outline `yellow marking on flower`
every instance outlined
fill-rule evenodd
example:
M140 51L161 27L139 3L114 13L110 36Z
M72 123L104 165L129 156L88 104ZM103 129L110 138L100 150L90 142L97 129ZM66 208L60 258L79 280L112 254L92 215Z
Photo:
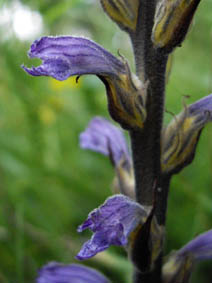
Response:
M152 40L156 47L163 48L161 47L173 48L180 44L184 38L186 34L193 15L200 1L201 0L162 0L157 4L157 9L155 15L155 21L152 34Z
M132 78L130 73L125 74L121 74L118 79L114 80L110 78L107 78L108 86L109 84L108 91L109 109L113 119L120 123L122 127L127 129L132 128L142 128L144 124L146 117L145 103L146 97L146 92L147 84L142 85L140 81L139 82L133 78Z
M181 117L175 120L167 127L166 132L163 139L162 158L161 166L163 172L168 172L180 165L183 165L186 161L192 154L195 148L199 134L199 129L195 123L197 116L184 117L185 113L183 113Z
M56 91L61 91L65 89L76 89L80 87L81 87L81 82L79 79L77 83L76 81L76 78L78 77L74 76L67 79L68 80L60 81L56 80L52 78L49 79L49 82L50 88Z
M163 265L162 272L163 283L167 283L188 282L192 270L193 264L193 259L192 255L178 256L177 252L175 252L170 255L167 262Z

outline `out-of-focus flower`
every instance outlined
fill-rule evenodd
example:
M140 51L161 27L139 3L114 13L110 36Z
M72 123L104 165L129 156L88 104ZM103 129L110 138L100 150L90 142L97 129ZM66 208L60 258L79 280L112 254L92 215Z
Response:
M178 172L187 165L191 163L194 157L196 148L199 138L201 131L206 124L208 122L212 120L212 93L198 101L186 107L180 114L176 116L164 130L162 136L162 158L161 162L162 166L162 171L165 173L176 173Z
M121 160L124 159L128 168L131 162L129 153L127 145L124 137L121 131L115 126L107 120L101 117L93 118L84 132L80 134L80 144L81 148L85 149L89 149L103 154L110 157L114 165L117 167Z
M195 263L205 260L212 259L212 230L210 230L198 236L191 241L179 250L171 254L168 260L165 264L163 268L163 275L164 283L187 283L189 279Z
M118 24L119 27L124 30L130 33L136 30L137 19L138 17L139 4L139 0L121 0L117 1L111 0L101 0L101 4L102 4L104 10L113 21Z
M109 156L115 168L117 175L118 180L117 188L118 186L118 191L134 199L134 178L131 158L129 154L128 147L126 143L125 138L123 134L120 129L107 120L101 117L93 118L84 132L80 134L80 144L81 148L85 149L89 149L96 152Z
M177 252L177 253L179 257L183 257L187 255L187 254L191 254L194 260L196 261L200 261L205 260L212 259L212 230L210 230L206 232L202 234L201 234L192 240Z
M74 75L80 76L86 74L95 74L102 80L105 85L107 91L109 111L114 120L120 123L123 127L128 129L137 128L142 128L146 115L145 105L146 101L146 84L144 84L136 77L131 74L129 67L126 61L118 59L99 45L85 38L66 36L61 37L44 37L38 40L33 43L29 52L29 58L40 58L43 62L40 66L29 68L22 66L25 71L34 76L49 76L62 81Z
M167 52L173 51L173 49L181 44L185 37L195 12L200 0L160 0L157 5L155 16L154 25L152 33L152 40L156 48L163 48Z
M86 283L108 283L111 282L100 273L93 269L82 265L76 264L66 264L68 265L58 263L56 262L51 262L40 269L39 272L38 276L36 280L36 283Z
M103 251L112 245L125 246L126 248L130 241L130 238L137 229L142 226L148 217L149 209L140 205L134 201L127 197L122 195L116 195L107 199L104 204L97 209L93 210L88 216L87 220L78 228L78 232L81 232L86 229L90 229L94 233L91 239L85 243L80 251L76 257L80 260L87 259L94 256L98 253Z

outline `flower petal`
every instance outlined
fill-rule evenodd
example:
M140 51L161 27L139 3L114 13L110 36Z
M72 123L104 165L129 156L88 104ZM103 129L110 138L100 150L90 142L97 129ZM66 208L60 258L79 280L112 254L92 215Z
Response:
M51 262L43 267L39 270L39 274L36 280L36 283L90 283L109 283L109 280L108 280L100 273L91 268L82 265L74 264L70 264L68 265L62 264L55 262Z
M86 229L90 229L94 234L90 240L85 243L77 256L79 260L87 259L108 248L110 245L127 246L129 238L132 232L144 223L148 215L147 209L137 203L129 198L125 196L121 195L115 195L115 196L108 198L104 204L90 213L86 221L78 228L78 232L81 232Z
M163 173L176 173L186 166L191 163L194 157L196 148L199 138L201 131L207 122L212 121L212 94L208 95L210 96L205 97L198 101L188 106L177 116L171 122L168 126L164 129L162 137L162 158L161 162Z

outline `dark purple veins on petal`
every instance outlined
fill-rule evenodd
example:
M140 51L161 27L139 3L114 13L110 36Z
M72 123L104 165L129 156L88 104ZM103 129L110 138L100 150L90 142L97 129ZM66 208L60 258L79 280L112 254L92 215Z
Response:
M34 76L51 76L58 80L64 80L73 75L94 74L105 76L116 76L120 73L124 73L124 63L100 46L92 41L85 38L68 36L64 36L60 37L44 37L34 42L28 54L30 58L38 58L43 61L41 65L37 67L28 68L23 65L23 69L30 74Z

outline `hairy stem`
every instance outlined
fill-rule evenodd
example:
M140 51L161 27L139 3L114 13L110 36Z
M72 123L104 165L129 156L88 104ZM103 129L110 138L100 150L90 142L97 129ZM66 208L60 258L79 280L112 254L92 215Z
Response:
M146 83L147 80L147 102L146 106L147 116L143 129L136 131L132 130L130 133L133 158L136 188L136 200L143 205L155 205L155 214L159 224L164 225L165 220L169 182L169 178L162 177L161 172L161 132L163 119L165 84L166 65L168 56L160 51L154 48L151 38L155 9L157 0L140 0L139 15L136 32L130 36L131 38L134 51L137 76ZM134 282L139 283L158 283L162 282L161 276L162 252L153 268L150 272L142 273L135 268L134 277Z

